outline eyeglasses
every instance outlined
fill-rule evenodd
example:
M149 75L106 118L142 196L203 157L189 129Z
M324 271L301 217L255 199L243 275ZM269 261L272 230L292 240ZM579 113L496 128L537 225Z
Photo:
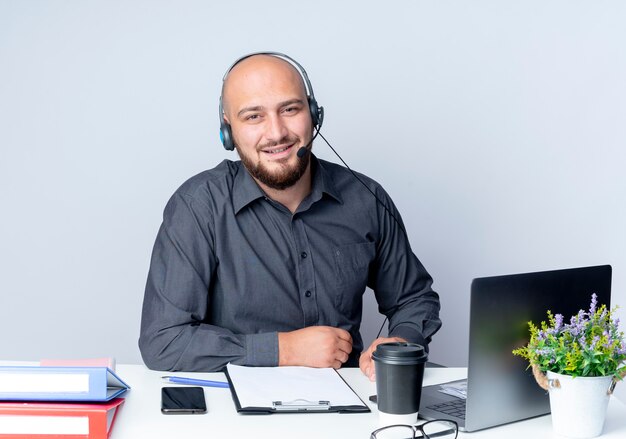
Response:
M420 425L414 425L399 424L386 426L376 430L371 433L370 439L414 439L421 438L428 439L432 438L447 439L456 439L458 434L458 426L456 422L447 420L432 420Z

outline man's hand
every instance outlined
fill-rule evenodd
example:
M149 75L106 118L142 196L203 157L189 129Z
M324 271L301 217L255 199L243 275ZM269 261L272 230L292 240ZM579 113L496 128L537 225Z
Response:
M374 362L372 359L372 354L376 349L377 346L382 343L395 342L406 342L406 340L398 337L385 338L381 337L374 340L367 350L362 353L359 360L359 365L361 370L371 381L375 381L375 367Z
M279 353L279 366L288 366L331 367L336 369L340 368L342 364L346 362L349 354L352 350L352 338L349 332L342 329L326 326L313 326L289 332L278 333Z

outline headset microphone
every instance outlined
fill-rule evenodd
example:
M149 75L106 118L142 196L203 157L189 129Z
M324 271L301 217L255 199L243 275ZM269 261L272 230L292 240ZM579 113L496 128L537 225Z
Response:
M310 152L310 149L313 142L320 132L321 127L321 123L323 120L323 108L320 107L322 116L320 120L320 124L315 128L317 132L313 135L311 139L306 145L302 146L298 149L296 155L297 153L298 158L302 159L306 154Z

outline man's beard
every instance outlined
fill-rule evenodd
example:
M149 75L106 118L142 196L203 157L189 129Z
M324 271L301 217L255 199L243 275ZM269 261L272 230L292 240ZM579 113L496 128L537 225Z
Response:
M256 163L248 156L243 153L237 147L237 151L245 167L253 177L271 189L279 190L283 190L292 186L304 175L310 160L310 153L305 154L302 158L299 157L295 166L291 166L286 163L279 163L280 169L273 171L267 168L260 160ZM276 146L274 145L265 145L268 146Z

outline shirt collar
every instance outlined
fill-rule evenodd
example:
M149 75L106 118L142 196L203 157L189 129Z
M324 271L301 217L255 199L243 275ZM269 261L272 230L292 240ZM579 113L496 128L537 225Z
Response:
M234 178L232 193L233 205L236 214L246 206L257 199L265 197L265 195L249 173L241 161L238 161L237 173Z
M311 196L314 200L320 199L323 194L327 194L332 197L341 204L343 203L340 193L335 186L330 171L325 166L325 162L318 159L312 153L311 157L313 176L313 180Z
M237 173L234 178L233 187L233 206L236 214L249 204L258 199L266 196L247 170L242 162L238 161ZM343 201L339 192L336 188L329 170L324 167L324 163L311 154L311 163L313 175L312 190L308 198L314 202L322 198L323 194L327 194L343 205Z

